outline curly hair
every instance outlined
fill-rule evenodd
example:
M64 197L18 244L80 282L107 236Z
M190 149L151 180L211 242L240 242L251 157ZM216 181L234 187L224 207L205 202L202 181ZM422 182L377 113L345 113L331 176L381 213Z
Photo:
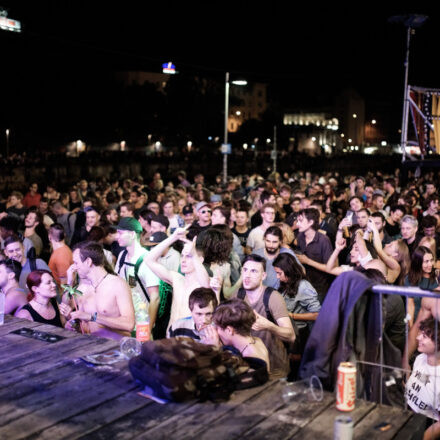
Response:
M226 225L217 225L204 231L203 231L197 236L196 247L202 250L204 257L204 263L209 264L216 263L220 264L228 261L232 248L232 234L228 228L230 235L230 239L222 229L218 227Z

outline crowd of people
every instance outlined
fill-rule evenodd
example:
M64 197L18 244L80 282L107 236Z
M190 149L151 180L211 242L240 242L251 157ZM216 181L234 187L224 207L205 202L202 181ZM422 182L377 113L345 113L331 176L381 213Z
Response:
M281 176L275 173L266 179L258 175L230 177L225 185L219 175L214 182L205 182L203 174L195 175L191 182L181 170L165 184L158 172L147 181L138 176L132 179L90 182L82 180L63 193L54 183L40 190L38 182L31 182L26 194L14 190L0 203L0 234L1 240L0 287L6 296L6 312L23 318L65 327L75 331L116 338L132 334L137 324L148 319L153 339L183 336L214 345L233 345L244 355L264 359L272 377L285 377L302 353L334 278L347 271L373 272L383 283L433 290L439 289L440 261L436 259L440 249L438 177L431 172L402 186L398 174L368 173L364 176L315 175L301 172ZM440 361L435 353L433 322L438 319L439 309L433 298L402 300L400 296L390 295L385 300L384 331L401 354L405 367L410 368L405 360L419 352L407 394L411 407L438 421L438 397L420 377L428 372L440 378ZM408 343L405 336L406 321L409 325ZM440 429L434 424L430 432Z

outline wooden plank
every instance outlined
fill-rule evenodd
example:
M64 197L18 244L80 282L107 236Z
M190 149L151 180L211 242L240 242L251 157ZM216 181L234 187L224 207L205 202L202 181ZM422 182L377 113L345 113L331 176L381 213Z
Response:
M426 426L427 418L419 414L413 414L408 421L392 440L422 440Z
M99 339L88 336L76 336L75 338L65 339L55 343L50 343L17 335L8 335L3 337L8 340L8 345L2 346L2 351L5 355L0 358L0 371L6 371L9 369L18 367L35 361L45 356L56 355L57 352L65 353L69 346L77 346L80 344L92 344ZM117 342L113 341L113 345L117 347ZM99 346L103 343L97 343Z
M403 409L382 405L378 405L357 424L355 424L354 435L357 438L372 438L380 436L380 440L392 439L395 435L407 421L411 417L412 413ZM392 427L386 431L381 431L375 427L381 423L389 423Z
M128 372L107 372L89 368L82 364L72 364L53 371L46 372L23 383L17 384L11 389L0 390L0 438L18 438L39 432L63 420L86 411L135 388L135 384Z
M37 433L29 439L48 440L67 438L71 440L78 438L93 432L106 425L122 418L129 418L131 413L140 409L152 405L152 401L138 395L134 390L111 399L82 413L61 421L55 425L51 426L44 430ZM107 438L114 437L109 434Z
M226 412L239 405L245 400L254 395L262 392L270 384L264 385L266 386L235 392L230 401L218 404L214 404L210 402L198 403L194 401L183 403L169 403L164 405L160 405L155 403L115 422L110 424L86 437L83 439L100 439L105 440L111 437L114 440L131 440L135 438L141 438L148 437L156 439L167 438L167 440L172 433L177 432L176 437L181 438L187 429L191 429L192 424L200 425L201 417L203 420L203 425L209 425L210 421L218 418Z
M155 438L167 438L172 431L178 433L179 439L192 438L196 435L198 436L200 431L210 426L219 419L232 411L250 399L260 395L275 386L278 382L270 382L260 387L251 388L246 390L236 391L231 397L229 401L217 403L207 402L199 403L171 418L164 423L154 429L147 431ZM138 438L143 438L147 437L143 434Z
M18 318L12 317L8 315L5 315L5 324L0 327L0 337L4 336L12 331L17 330L23 327L34 328L41 326L42 324L36 322Z
M327 439L333 439L334 421L336 417L344 414L344 413L336 409L334 394L332 394L332 404L328 406L325 410L312 420L292 437L295 439L302 440L314 440L318 438ZM355 425L376 407L375 403L358 399L354 410L345 414L348 415L352 418Z
M47 346L55 346L64 342L64 339L55 343L51 343L28 337L21 335L8 333L2 336L2 352L7 352L7 356L0 357L0 372L12 364L15 357L18 356L21 360L24 357L31 359L35 352ZM27 328L57 335L63 336L67 339L73 339L79 336L73 332L67 331L61 328L39 323L37 326ZM23 325L16 326L14 322L15 331L23 327ZM11 328L10 331L14 331Z
M185 418L179 423L176 431L178 434L179 440L192 439L197 435L197 439L228 439L241 436L241 434L272 414L285 404L281 398L281 391L282 387L281 382L277 381L269 384L264 390L259 392L258 387L254 390L258 393L236 405L231 402L226 402L223 406L223 415L219 418L217 413L218 405L212 404L206 404L202 412L200 408L196 411L191 411L192 414L185 413ZM174 429L174 424L169 423L154 430L154 438L166 439L169 435L171 424ZM145 433L138 438L147 438L149 433ZM206 420L205 414L212 416ZM238 397L241 392L236 392Z
M197 402L191 401L182 403L170 403L163 405L153 402L146 406L123 417L118 418L113 422L108 424L101 428L81 437L82 440L131 440L153 428L157 425L165 422L180 412L195 404Z
M239 438L244 439L290 439L293 435L299 431L310 422L313 423L314 419L321 413L325 411L330 405L334 405L334 395L326 392L321 402L293 402L278 411L252 428Z
M116 341L101 338L83 337L78 337L73 339L61 341L55 344L47 344L47 346L37 351L30 356L26 354L17 357L12 361L2 366L0 376L0 387L8 387L27 378L33 377L46 371L58 368L81 356L108 351L118 346Z

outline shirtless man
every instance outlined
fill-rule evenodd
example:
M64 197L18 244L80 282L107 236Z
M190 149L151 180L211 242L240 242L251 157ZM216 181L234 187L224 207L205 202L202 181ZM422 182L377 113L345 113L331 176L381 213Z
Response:
M134 326L135 320L131 293L128 284L121 278L116 275L108 273L103 266L105 257L101 245L91 242L83 242L76 247L73 253L73 265L69 268L68 279L75 271L80 279L90 282L90 288L84 290L82 295L77 296L78 311L72 311L68 304L60 304L60 312L70 320L79 318L83 330L94 335L118 340L124 336L129 336Z
M13 314L19 310L27 303L27 292L19 287L18 281L21 271L21 267L20 262L10 259L0 261L0 289L5 295L5 314Z
M203 258L195 248L195 239L191 242L185 238L187 231L187 227L183 228L177 228L171 236L154 247L144 259L144 261L151 270L163 281L173 286L173 295L171 309L171 313L168 328L177 320L191 315L191 311L189 308L189 296L194 289L202 287L209 288L210 284L209 276L203 265ZM165 250L178 240L186 241L181 254L181 273L169 270L162 265L158 261Z

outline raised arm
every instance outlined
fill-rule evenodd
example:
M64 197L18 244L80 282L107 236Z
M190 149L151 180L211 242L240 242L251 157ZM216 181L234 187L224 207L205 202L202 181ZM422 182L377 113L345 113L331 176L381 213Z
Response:
M421 305L416 321L411 327L408 334L408 338L407 343L405 349L403 360L403 365L409 368L407 363L407 359L410 359L417 347L417 337L419 330L420 322L432 316L430 300L429 298L422 298Z
M203 287L210 288L210 280L209 275L203 263L203 259L198 253L196 249L196 237L191 241L193 242L187 241L182 252L186 252L192 256L196 277L199 284Z
M394 271L398 271L398 276L401 269L399 263L392 257L387 255L383 249L382 244L379 233L373 221L368 221L373 234L373 244L376 251L378 255L387 266L390 269Z
M338 258L339 254L346 246L346 241L343 237L335 242L335 248L327 262L326 267L326 272L327 270L330 274L333 269L335 269L338 262Z
M168 284L172 285L172 272L163 266L158 260L162 255L166 249L170 247L173 243L179 240L186 240L185 238L188 226L184 228L177 228L172 235L160 243L153 247L153 248L146 256L143 261L153 272L157 276L162 280Z

